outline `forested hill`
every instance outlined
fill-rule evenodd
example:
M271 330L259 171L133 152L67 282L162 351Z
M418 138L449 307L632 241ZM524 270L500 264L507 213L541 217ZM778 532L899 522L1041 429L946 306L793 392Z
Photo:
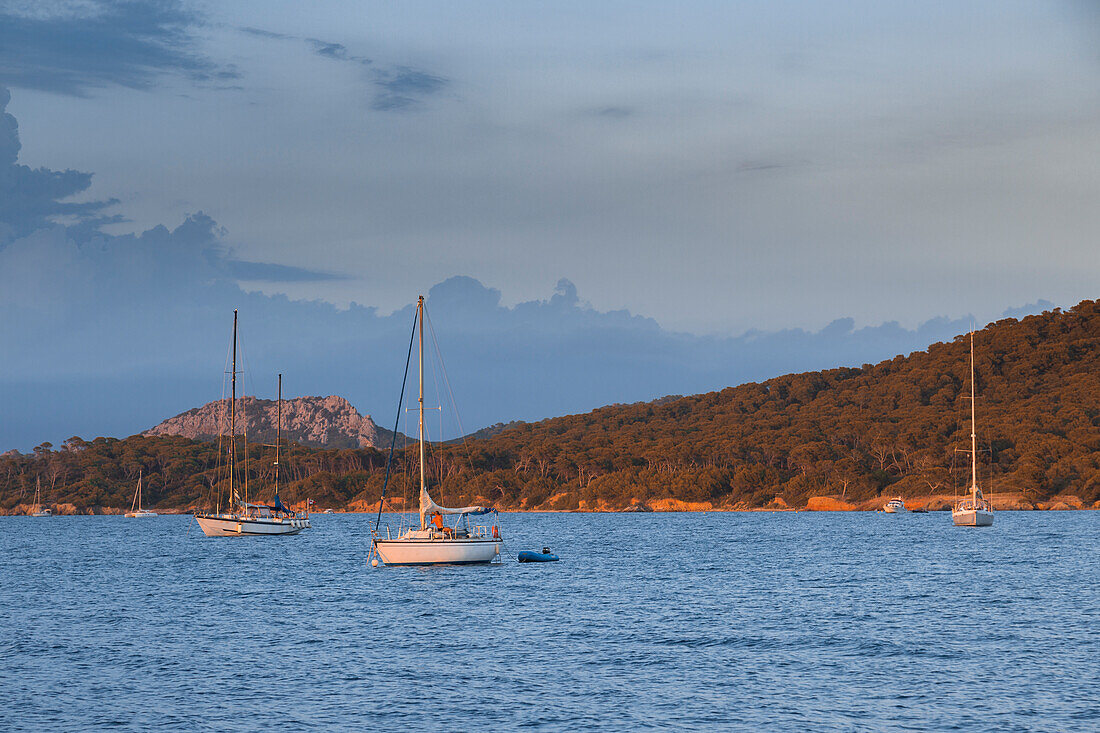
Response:
M954 480L965 481L968 456L955 451L969 448L969 337L962 334L952 342L874 365L789 375L669 402L606 407L593 412L521 426L497 436L485 446L495 461L507 460L524 475L571 476L570 494L588 500L620 500L632 492L643 498L668 496L686 501L761 506L779 496L790 506L803 506L809 496L831 495L858 502L885 494L922 495L953 492ZM1100 498L1100 301L1085 301L1066 311L1000 321L975 334L977 402L981 478L1000 494L1021 494L1032 501L1070 494L1090 504Z
M955 451L969 446L968 336L875 365L785 376L707 394L642 404L609 406L590 413L516 425L487 439L432 448L432 480L444 502L492 502L503 509L727 508L877 505L883 496L948 497L968 473L967 456ZM1090 506L1100 498L1100 302L1086 301L1069 310L995 322L975 335L981 481L1010 506ZM137 436L123 440L70 441L58 451L44 445L33 454L0 456L0 511L22 511L40 475L47 498L70 510L128 506L138 469L145 471L146 496L161 509L198 507L216 482L217 445L179 438ZM315 498L320 506L366 508L378 499L385 455L373 449L324 450L296 446L283 462L289 482L283 499ZM270 449L250 445L252 489L261 495L270 480ZM400 468L416 458L412 450L399 454L391 508L415 499Z

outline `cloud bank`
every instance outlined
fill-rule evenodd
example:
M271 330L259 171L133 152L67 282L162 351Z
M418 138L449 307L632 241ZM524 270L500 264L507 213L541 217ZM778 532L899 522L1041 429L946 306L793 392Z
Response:
M0 287L0 341L5 347L0 379L0 448L28 449L42 440L133 434L179 412L220 397L233 309L240 309L246 393L271 397L277 372L283 372L288 396L340 394L387 427L392 424L416 293L409 293L409 305L389 314L356 304L343 310L321 301L300 301L245 290L241 280L331 281L333 274L235 259L228 232L200 211L173 227L157 226L135 235L112 236L99 229L115 200L73 204L65 200L88 189L91 173L28 168L17 163L20 147L16 120L5 111L10 94L0 87ZM587 410L609 403L649 400L671 393L695 393L790 372L875 361L921 348L966 330L968 319L936 318L913 330L892 323L856 329L851 318L838 320L821 330L752 331L733 338L705 337L665 330L656 321L623 310L601 311L586 303L569 280L562 279L548 297L506 306L499 291L462 275L438 283L427 291L428 312L464 422L441 428L446 435L514 419L530 420ZM429 374L431 389L441 393L442 371ZM436 404L450 401L435 393Z

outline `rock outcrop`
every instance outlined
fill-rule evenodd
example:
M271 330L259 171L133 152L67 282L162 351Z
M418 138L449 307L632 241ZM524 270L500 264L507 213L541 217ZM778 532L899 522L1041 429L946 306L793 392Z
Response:
M388 447L392 432L379 427L368 415L362 415L344 398L337 396L322 397L301 397L282 400L282 423L284 440L314 447L334 449L372 447L383 449ZM147 436L176 435L202 440L210 440L229 432L229 399L209 403L171 418L143 433ZM238 398L236 408L238 434L246 434L250 442L275 443L277 422L277 401L248 397Z
M813 496L808 499L806 509L809 511L851 511L856 508L854 505L838 499L834 497L824 496Z

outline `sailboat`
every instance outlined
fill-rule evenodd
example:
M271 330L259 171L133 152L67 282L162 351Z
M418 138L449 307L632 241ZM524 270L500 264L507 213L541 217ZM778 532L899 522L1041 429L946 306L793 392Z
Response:
M388 527L385 539L379 535L378 528L392 463L397 427L395 423L384 485L372 538L372 565L377 567L379 560L386 565L488 564L498 557L502 548L502 539L498 526L471 526L468 519L472 515L481 515L496 511L491 508L476 506L456 508L443 507L434 501L428 491L425 473L424 373L424 296L419 296L414 330L419 333L419 387L418 410L419 474L419 528L410 527L397 537L391 537ZM445 524L443 516L455 516L460 517L453 526ZM413 344L410 340L410 357Z
M134 497L130 511L123 515L127 518L145 518L158 516L157 513L142 507L142 471L139 470L139 477Z
M247 502L247 480L242 485L237 476L238 459L236 425L237 325L237 313L235 309L233 331L230 415L230 432L228 436L228 455L227 464L229 477L227 502L229 507L223 513L220 509L220 492L218 498L219 507L216 511L196 513L195 517L204 534L211 537L240 536L293 535L311 527L308 512L293 512L283 505L278 495L279 464L278 460L281 437L281 373L279 377L278 418L275 472L275 488L273 501L269 504Z
M53 516L51 508L45 508L41 506L41 488L40 477L36 475L36 488L34 502L30 516L35 517L49 517Z
M991 526L993 522L993 510L991 502L984 497L977 481L976 413L975 402L974 338L973 330L970 334L971 429L971 483L968 495L957 501L952 510L952 519L955 526Z

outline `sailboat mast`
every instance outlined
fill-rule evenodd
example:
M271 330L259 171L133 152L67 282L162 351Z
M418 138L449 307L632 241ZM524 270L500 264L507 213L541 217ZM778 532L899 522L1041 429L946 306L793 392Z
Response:
M976 502L977 492L977 473L976 464L977 460L976 439L975 377L974 360L974 350L973 345L974 335L972 330L970 336L971 405L971 422L972 430L971 434L972 448L972 497Z
M424 434L424 361L423 352L424 336L423 332L424 312L424 298L421 294L418 299L418 315L419 337L418 363L419 375L418 420L420 474L420 485L422 493L425 488L425 457ZM425 529L423 513L421 515L421 529Z
M278 376L277 418L277 431L276 448L275 471L274 480L275 478L275 494L278 498L279 481L280 459L281 427L281 382L282 376L280 372Z
M237 336L237 324L238 312L236 308L234 311L231 377L231 395L230 412L231 422L230 445L230 502L234 501L236 497L235 477L236 463L236 443L235 420L236 386Z

